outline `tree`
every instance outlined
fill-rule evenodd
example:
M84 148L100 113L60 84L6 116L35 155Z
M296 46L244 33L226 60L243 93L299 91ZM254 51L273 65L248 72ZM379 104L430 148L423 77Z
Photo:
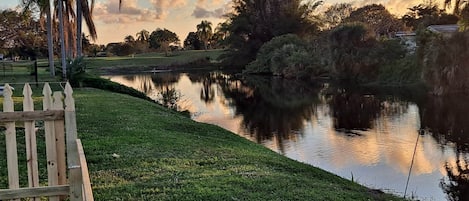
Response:
M383 5L379 4L372 4L370 5L366 5L352 12L349 17L344 20L347 22L359 22L365 24L371 28L377 36L386 36L391 33L403 30L403 25L401 21L391 14Z
M187 49L200 50L202 45L203 45L201 40L200 40L198 35L194 32L190 32L184 41L184 48Z
M457 15L459 16L464 8L469 6L469 5L468 1L462 0L455 0L454 3L453 14ZM444 5L446 6L444 7L450 8L453 1L451 0L445 0Z
M348 18L353 11L352 4L348 3L338 3L329 7L324 13L323 17L324 21L324 25L323 25L325 29L330 29L335 27L341 23L347 18Z
M144 29L140 31L136 34L137 39L136 40L140 42L147 42L149 39L149 35L150 33L146 30Z
M204 20L199 24L197 26L197 35L198 35L200 40L202 40L204 44L204 49L207 50L208 48L208 43L210 39L211 38L213 33L212 32L212 23L206 20Z
M135 42L135 38L131 35L128 35L124 38L124 42L127 43L134 43Z
M309 36L318 34L318 22L312 12L323 2L321 1L314 1L304 5L301 0L292 0L288 1L280 0L234 0L234 12L228 15L229 19L227 21L229 34L225 40L230 47L230 51L222 56L223 62L233 66L244 66L255 58L258 51L263 44L269 41L274 37L290 33L294 33L300 36Z
M168 56L169 46L172 43L178 42L179 40L178 36L173 32L169 30L165 29L159 29L160 28L157 29L151 33L150 38L150 48L154 48L156 49L160 48L164 51L166 56Z
M444 10L439 8L437 4L429 3L427 4L420 4L416 6L411 7L407 13L402 17L402 21L404 22L407 27L412 27L415 31L419 28L425 28L430 25L435 24L455 24L459 20L457 16L450 14L446 13Z
M77 29L77 57L81 56L82 48L81 49L82 31L82 17L84 17L91 38L94 42L97 38L97 34L93 19L92 18L92 12L94 5L94 0L92 0L91 5L91 7L88 1L89 0L76 0L77 18L77 23L76 21Z
M43 26L44 16L46 19L47 43L48 45L48 55L49 69L51 77L55 76L54 55L53 35L52 30L52 18L50 1L46 0L35 0L29 1L23 0L22 4L23 4L25 10L28 10L33 4L37 6L38 7L40 12L39 14L41 25L42 26Z

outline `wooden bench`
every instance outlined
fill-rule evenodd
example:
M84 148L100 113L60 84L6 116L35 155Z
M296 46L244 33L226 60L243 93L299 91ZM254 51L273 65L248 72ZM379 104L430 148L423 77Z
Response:
M58 200L83 201L94 201L91 187L86 160L81 141L77 137L75 109L75 104L72 95L73 91L69 83L66 83L64 91L65 97L63 102L63 96L61 91L52 93L50 86L46 83L43 89L43 111L34 111L34 105L32 97L32 91L29 84L25 84L23 92L24 97L23 104L23 111L14 111L14 106L12 98L12 90L7 83L4 88L4 95L3 112L0 112L0 122L5 125L6 146L9 189L0 189L0 200L18 200L26 198L30 198L30 200L38 201L45 197L52 201ZM15 122L24 122L28 187L20 187L19 177L16 132L16 127ZM44 121L44 126L47 167L38 167L37 141L35 121ZM40 168L47 168L47 185L40 186L39 176Z

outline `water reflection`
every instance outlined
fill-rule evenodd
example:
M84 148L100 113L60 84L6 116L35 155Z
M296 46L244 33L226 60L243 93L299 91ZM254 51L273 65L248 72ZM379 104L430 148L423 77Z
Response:
M445 150L448 151L453 151L456 153L454 158L449 159L445 164L444 169L446 172L447 177L442 179L440 184L442 188L447 195L449 200L469 200L469 138L467 134L469 130L469 121L467 117L469 113L469 108L466 104L469 99L469 97L461 96L447 96L443 97L433 97L423 104L422 117L422 128L427 129L432 136L442 145L452 144L451 150Z
M331 86L327 84L310 83L267 77L245 77L241 78L216 72L186 74L172 73L131 76L113 76L109 78L147 93L151 98L158 98L158 94L171 90L179 92L183 98L178 100L178 104L191 112L195 120L219 125L294 159L305 162L332 172L346 178L352 177L360 183L376 188L384 189L402 195L414 152L414 148L418 135L422 134L418 142L410 180L408 193L422 200L469 200L469 138L467 134L469 123L465 115L469 113L469 108L464 104L469 101L468 97L452 97L438 98L418 95L412 91L399 90L395 93L388 90L383 90Z

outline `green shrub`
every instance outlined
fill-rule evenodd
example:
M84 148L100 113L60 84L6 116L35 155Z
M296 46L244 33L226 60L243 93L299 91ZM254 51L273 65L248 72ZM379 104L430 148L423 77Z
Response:
M251 62L246 68L245 73L264 73L278 75L290 78L310 77L320 75L324 70L317 64L316 60L311 53L306 42L302 40L297 36L293 34L288 34L273 38L273 39L262 46L255 61Z

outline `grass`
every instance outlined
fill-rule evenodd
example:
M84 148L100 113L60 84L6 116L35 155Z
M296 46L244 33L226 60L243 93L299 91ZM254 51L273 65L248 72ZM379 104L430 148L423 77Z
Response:
M119 70L124 71L137 71L150 70L154 68L166 68L174 66L184 66L188 64L196 64L209 58L210 62L217 62L216 60L223 52L223 50L190 50L188 51L184 51L174 52L171 56L167 56L163 53L153 53L139 54L134 56L120 57L102 57L88 58L87 61L88 62L87 67L92 73L100 73ZM199 64L207 64L203 62Z

